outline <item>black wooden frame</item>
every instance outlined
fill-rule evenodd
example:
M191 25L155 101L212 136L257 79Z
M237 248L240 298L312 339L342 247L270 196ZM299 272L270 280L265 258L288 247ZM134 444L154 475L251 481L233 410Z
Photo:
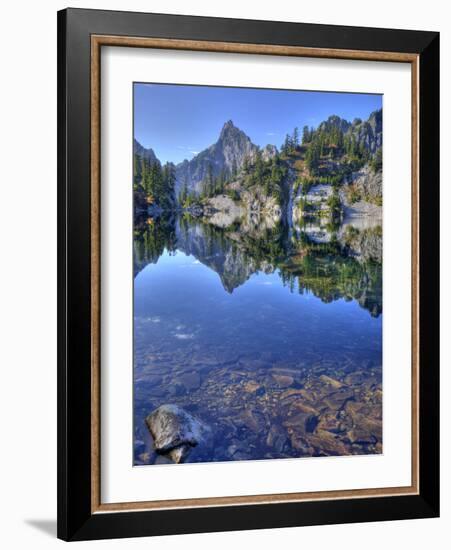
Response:
M75 9L58 12L58 449L58 538L76 540L217 531L432 517L439 515L439 132L439 33L431 32L335 26ZM420 268L419 287L420 327L419 447L420 495L212 507L201 508L91 513L91 368L91 287L90 272L91 238L90 213L90 38L93 34L197 40L387 52L415 53L419 55L419 186Z

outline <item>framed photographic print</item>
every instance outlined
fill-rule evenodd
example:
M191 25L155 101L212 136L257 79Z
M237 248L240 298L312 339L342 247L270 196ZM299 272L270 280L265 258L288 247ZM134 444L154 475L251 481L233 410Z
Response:
M59 227L58 537L74 540L432 517L439 514L438 269L439 33L199 17L68 9L58 13L59 128L58 133Z

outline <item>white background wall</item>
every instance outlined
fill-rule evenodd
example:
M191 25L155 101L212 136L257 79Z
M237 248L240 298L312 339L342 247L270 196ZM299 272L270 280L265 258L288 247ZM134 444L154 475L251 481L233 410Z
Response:
M3 548L52 548L63 543L55 539L56 522L56 11L68 5L61 1L34 2L26 1L2 4L0 112L0 240L2 263L0 274L0 352L1 356L0 411L0 540ZM354 0L307 2L252 0L229 0L223 3L201 0L109 1L71 0L71 7L82 7L305 22L435 30L441 32L442 52L442 281L451 281L450 249L451 219L448 207L451 203L449 157L450 143L450 115L451 19L442 0L399 2L380 0L371 3ZM442 286L442 519L197 535L84 543L83 547L143 548L151 543L153 549L192 548L200 549L237 547L341 549L357 545L368 550L402 546L412 549L443 548L443 540L450 535L451 508L450 489L450 382L450 284Z

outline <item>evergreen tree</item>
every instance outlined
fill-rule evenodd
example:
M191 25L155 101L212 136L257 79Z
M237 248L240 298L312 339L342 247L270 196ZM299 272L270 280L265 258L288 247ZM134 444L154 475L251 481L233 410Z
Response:
M227 180L226 175L224 168L223 168L220 173L219 176L219 193L223 193L226 181Z
M213 173L213 171L211 163L208 163L206 171L206 183L208 191L212 191L211 190L214 184Z
M320 145L314 141L310 146L307 151L305 161L307 167L311 174L316 174L319 166L320 154Z
M257 183L261 182L263 178L264 167L263 162L261 150L259 149L256 154L255 167L255 177L257 181Z
M272 161L271 170L271 181L274 182L278 182L280 177L280 173L278 164L278 160L275 156Z
M231 177L232 179L236 178L238 171L237 163L235 158L234 157L232 164L231 173Z
M141 163L139 155L136 153L134 153L134 161L133 170L134 182L136 183L140 183L141 175Z
M186 181L183 185L179 195L179 203L183 206L185 206L188 196L188 189L186 183Z
M298 147L299 143L299 131L297 127L295 127L293 131L292 142L292 146L293 152Z
M382 148L378 148L376 152L370 162L370 166L374 173L375 173L380 170L382 170L382 164L383 160L382 153Z
M344 135L342 130L340 128L338 132L337 140L336 144L338 148L342 149L343 147Z
M142 158L142 185L147 196L151 196L152 192L152 184L151 171L150 169L148 160L144 158Z
M290 146L291 146L290 142L290 138L289 134L286 134L286 136L284 142L282 146L282 152L284 155L288 155L290 151Z

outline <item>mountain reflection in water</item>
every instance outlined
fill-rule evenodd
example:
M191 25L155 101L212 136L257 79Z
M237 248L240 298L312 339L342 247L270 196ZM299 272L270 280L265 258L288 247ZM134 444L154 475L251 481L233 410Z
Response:
M352 226L324 227L318 222L302 226L235 223L222 228L184 215L145 219L135 224L134 245L134 424L135 428L134 465L168 463L170 458L156 453L144 419L161 404L176 404L212 427L214 443L208 449L196 446L185 461L194 462L382 453L382 232L379 226L359 230Z

